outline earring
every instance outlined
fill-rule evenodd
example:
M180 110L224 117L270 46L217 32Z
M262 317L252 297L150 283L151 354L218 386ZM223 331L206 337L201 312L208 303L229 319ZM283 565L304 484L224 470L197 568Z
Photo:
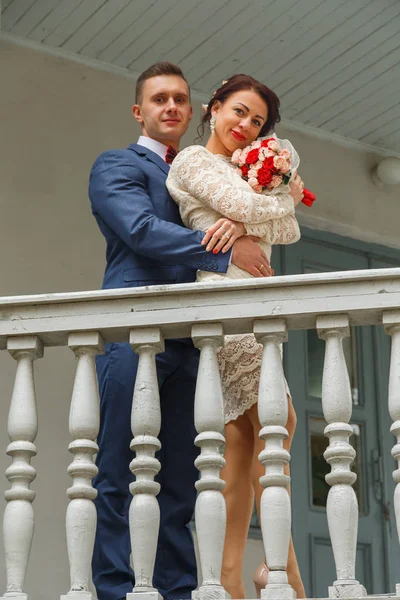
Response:
M211 131L211 135L213 135L215 130L216 118L217 117L213 116L210 119L209 123L210 131Z

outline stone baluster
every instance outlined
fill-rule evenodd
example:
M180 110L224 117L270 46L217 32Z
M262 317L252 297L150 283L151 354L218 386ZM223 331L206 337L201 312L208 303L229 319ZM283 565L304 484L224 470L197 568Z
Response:
M222 493L225 483L220 477L220 472L225 464L221 449L225 442L224 433L224 411L222 391L216 351L223 342L223 329L221 324L195 324L192 328L192 338L196 347L200 349L200 358L195 397L195 426L198 433L194 443L202 450L195 463L200 472L200 477L196 484L198 495L195 507L195 518L202 576L202 584L193 596L197 600L208 600L228 597L220 582L226 525L226 506Z
M36 447L34 443L38 429L34 379L33 361L43 356L43 345L37 336L21 336L8 339L7 349L17 362L16 376L8 419L8 432L10 443L7 448L7 454L12 457L12 463L7 469L5 474L10 483L10 489L5 492L5 497L7 502L4 514L3 527L7 581L5 593L3 599L11 597L15 600L27 600L27 595L23 590L34 530L34 513L32 503L35 497L35 492L30 489L30 483L36 478L36 470L30 463L31 457L36 455Z
M259 435L265 442L265 449L259 454L259 460L265 468L265 475L259 479L264 489L261 500L261 525L266 561L269 569L268 584L260 594L263 599L279 600L297 598L293 588L289 585L286 571L291 530L291 505L288 490L290 479L283 471L290 460L290 454L283 447L283 442L288 436L286 425L288 417L288 404L280 345L287 339L287 331L285 321L281 319L258 320L254 324L254 333L258 341L264 345L259 391L259 417L262 428Z
M84 600L93 600L90 590L91 567L97 519L96 511L93 501L97 494L91 482L97 471L94 461L94 454L99 450L95 441L99 428L99 399L95 363L95 355L102 352L104 345L100 334L96 332L83 332L69 334L68 344L78 359L70 409L69 430L73 440L68 447L73 456L72 462L68 468L68 473L72 478L72 485L67 491L69 502L66 514L66 533L70 572L70 589L67 594L61 596L61 600L70 600L77 598Z
M348 440L354 431L349 423L352 413L352 401L351 388L343 348L342 339L349 336L349 320L347 315L337 315L335 316L321 316L317 318L317 326L318 336L326 341L322 386L322 404L324 416L328 424L324 432L329 440L329 446L323 455L331 467L331 472L326 477L326 481L331 487L328 494L327 505L327 517L336 568L337 579L329 589L329 598L366 597L366 590L355 578L355 569L359 511L356 495L352 486L356 480L356 474L349 468L356 454Z
M130 448L137 453L130 466L131 470L137 479L129 486L133 496L130 507L129 520L133 564L135 575L135 585L133 593L127 594L127 600L163 600L153 585L153 574L157 547L160 518L160 509L156 497L161 487L154 479L161 466L155 454L161 447L158 437L161 425L160 401L155 358L156 354L164 350L164 343L161 332L158 328L138 328L130 332L130 343L133 349L139 356L138 368L134 390L131 417L131 425L133 437Z
M391 336L391 351L388 398L389 412L393 423L390 430L392 434L396 437L396 443L393 447L392 452L392 457L397 463L397 469L393 471L393 478L396 484L394 495L394 506L398 537L400 542L400 312L396 311L391 312L389 311L383 315L383 322L385 326L386 333ZM400 597L400 583L396 584L396 595Z

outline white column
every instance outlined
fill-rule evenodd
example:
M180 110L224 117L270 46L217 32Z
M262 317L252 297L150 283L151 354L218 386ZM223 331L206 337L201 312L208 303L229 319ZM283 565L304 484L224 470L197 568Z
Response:
M391 352L388 397L389 412L393 422L390 431L396 438L396 444L394 445L391 453L393 458L397 463L397 469L393 471L393 478L396 484L394 495L394 507L398 537L400 542L400 312L393 312L384 313L383 317L386 333L391 336ZM396 584L396 595L400 597L400 583Z
M34 443L38 428L33 365L35 359L43 356L43 345L37 336L22 336L8 339L6 348L17 362L17 369L8 420L8 432L10 443L7 448L7 454L12 457L12 463L7 469L5 474L10 483L10 489L5 492L5 497L7 502L4 514L3 527L7 584L3 599L11 597L15 600L27 600L27 595L23 590L34 530L34 513L32 503L35 497L35 492L30 489L30 483L36 478L36 470L30 463L31 457L36 455L36 447Z
M223 342L223 329L221 324L197 324L192 327L192 338L194 343L200 350L200 358L195 397L195 426L198 433L194 443L201 448L201 453L194 463L200 472L200 478L195 485L198 492L195 508L195 518L202 576L203 580L201 586L192 596L198 600L215 600L229 597L220 582L226 525L226 506L222 493L225 483L220 477L220 472L225 464L221 449L225 442L224 434L224 411L222 391L216 351Z
M156 497L161 487L154 479L161 466L155 454L161 447L158 437L160 431L161 421L160 401L155 358L156 354L164 350L164 343L161 332L158 328L138 328L130 332L130 343L133 349L139 356L139 360L132 405L131 424L133 438L130 448L137 453L130 466L131 470L137 479L129 486L133 496L130 507L129 520L133 565L135 576L135 586L132 593L127 594L127 600L163 600L153 585L153 574L157 547L160 517L159 505Z
M264 489L261 500L261 525L266 561L269 569L268 583L261 593L263 599L279 600L296 598L295 590L289 585L286 571L291 530L291 505L288 490L290 479L283 471L290 460L290 454L283 447L283 442L288 436L286 425L288 417L288 404L281 353L281 345L287 338L287 331L285 321L281 319L267 319L254 322L254 332L257 339L264 346L260 381L258 411L262 428L259 435L265 442L265 449L259 454L259 460L265 468L265 475L259 479Z
M70 589L67 594L61 596L61 600L71 600L77 598L81 600L94 600L90 591L91 567L97 519L96 511L93 501L98 493L92 486L92 478L98 473L94 461L94 454L99 450L95 441L99 428L99 398L95 364L95 355L103 351L104 343L98 332L82 332L69 334L68 344L78 359L70 410L69 429L73 441L69 444L69 450L74 456L67 473L72 477L72 486L66 491L70 500L66 514L66 532L70 572Z
M352 403L351 388L343 348L342 339L349 336L349 320L347 315L337 315L335 316L321 316L317 318L317 329L319 337L325 340L326 344L322 385L322 404L325 419L329 425L325 428L325 434L329 440L329 446L323 456L331 466L331 471L326 477L327 483L332 486L329 491L327 502L327 516L330 535L336 567L337 579L329 589L329 598L366 597L366 590L355 578L356 551L359 513L356 495L352 486L358 477L351 471L350 466L356 455L355 451L348 440L354 431L349 423L352 415Z

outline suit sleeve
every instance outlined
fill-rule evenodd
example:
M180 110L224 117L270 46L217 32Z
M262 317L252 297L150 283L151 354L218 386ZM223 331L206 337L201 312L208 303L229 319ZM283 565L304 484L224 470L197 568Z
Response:
M104 153L96 161L90 174L89 193L93 212L98 214L120 239L136 253L145 256L172 264L185 265L189 268L226 273L231 253L210 255L201 244L204 232L192 231L180 225L160 219L155 213L153 203L148 193L146 178L141 167L123 152L119 153Z

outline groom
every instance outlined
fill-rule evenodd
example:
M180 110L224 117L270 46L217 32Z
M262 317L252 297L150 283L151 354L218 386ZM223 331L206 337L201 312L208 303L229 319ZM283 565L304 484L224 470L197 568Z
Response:
M169 165L192 116L189 87L180 69L171 63L160 62L145 70L137 80L136 99L132 114L141 126L142 133L137 144L131 144L127 149L107 151L96 160L90 175L89 193L93 212L107 245L107 261L102 288L134 287L144 285L194 282L197 269L225 273L230 261L249 272L263 263L267 274L269 263L258 245L244 237L236 241L232 252L214 254L206 252L201 243L204 233L183 228L178 208L169 195L165 185ZM162 467L157 479L162 486L158 497L161 514L160 530L153 583L165 600L189 599L197 584L196 564L189 524L194 510L196 470L194 464L197 451L194 446L194 396L199 354L189 339L165 340L165 351L156 357L162 417L160 437L162 448L158 456ZM129 446L131 440L130 415L138 358L127 343L107 344L105 355L97 358L101 416L97 462L99 472L93 483L99 492L96 501L98 521L93 561L93 579L99 600L122 600L134 585L134 575L130 567L130 546L128 511L131 498L128 485L133 478L128 465L134 456Z

